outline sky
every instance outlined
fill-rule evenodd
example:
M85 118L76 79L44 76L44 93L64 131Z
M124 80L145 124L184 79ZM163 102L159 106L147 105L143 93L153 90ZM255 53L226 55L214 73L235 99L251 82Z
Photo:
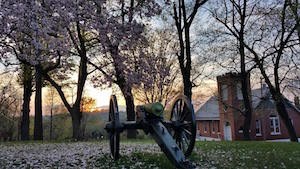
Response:
M113 94L117 94L111 89L113 88L95 88L91 82L89 81L87 81L85 85L85 89L84 96L89 97L90 97L96 100L96 104L95 108L107 107L109 104L110 96ZM42 90L43 98L43 103L44 111L46 111L44 106L46 106L47 98L48 97L47 94L48 87L44 87ZM33 115L34 115L34 99L35 93L33 92L32 94L30 106L30 114ZM121 97L119 93L117 93L118 105L121 106L125 106L125 100ZM22 96L22 86L16 84L16 86L20 93L20 96ZM0 64L0 74L5 71L5 66L4 68L2 64ZM5 77L6 77L6 75L4 75L0 77L0 79L3 83L7 82L2 78ZM13 77L15 79L17 78L17 74L14 74ZM71 104L71 97L68 97L70 102ZM65 94L70 96L72 94L65 93ZM62 102L58 103L55 104L62 104ZM44 114L47 114L47 112L44 112ZM61 100L60 98L57 99ZM75 88L74 91L75 93Z
M87 84L86 87L86 91L85 95L86 97L90 97L96 100L96 107L94 108L98 108L102 107L110 105L109 104L109 100L112 93L112 89L111 88L103 89L94 88L89 84ZM47 110L45 109L46 103L45 103L47 99L46 97L48 88L44 87L46 88L43 88L43 112L44 115L48 114ZM31 99L30 111L30 115L34 115L34 99L35 93L33 93ZM121 101L120 100L119 105L122 105L123 102ZM62 104L61 102L58 104ZM121 100L123 99L118 99ZM60 98L59 99L60 101Z
M87 84L86 87L86 91L87 91L86 95L95 99L96 99L96 106L98 107L105 106L109 105L109 100L112 93L112 89L110 88L104 89L94 88L91 84Z

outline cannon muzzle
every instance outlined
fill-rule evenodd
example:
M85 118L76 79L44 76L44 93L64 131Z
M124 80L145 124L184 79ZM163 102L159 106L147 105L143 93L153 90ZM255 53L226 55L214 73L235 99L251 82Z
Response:
M148 104L143 105L144 109L147 113L153 114L157 116L162 116L164 108L162 104L158 102L154 103Z

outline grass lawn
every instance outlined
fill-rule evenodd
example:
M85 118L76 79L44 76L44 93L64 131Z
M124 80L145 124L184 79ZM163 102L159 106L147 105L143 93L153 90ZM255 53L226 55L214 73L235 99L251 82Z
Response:
M290 169L295 168L300 168L300 143L276 142L258 142L252 141L254 142L197 142L194 155L190 158L200 166L211 168L263 168L286 168Z
M291 169L300 169L300 143L276 142L259 142L255 141L249 142L240 142L236 141L234 142L197 142L193 153L190 159L198 168L220 168L233 169L237 168L244 169L248 168L251 169L257 168L266 169L280 169L284 168ZM134 159L139 159L136 161L142 161L143 165L147 164L152 165L165 169L174 167L168 162L166 157L162 154L153 153L133 152L131 157ZM125 157L120 160L117 165L122 164L128 167L131 165L129 157Z
M107 140L99 142L72 142L68 143L58 142L52 142L0 143L0 168L100 168L119 169L123 168L134 169L170 169L174 168L153 140L125 140L121 141L121 148L120 152L122 156L121 159L115 162L110 157ZM280 168L300 168L300 143L258 142L197 142L193 153L190 159L198 168L226 168L230 169L237 168L273 168L271 169Z

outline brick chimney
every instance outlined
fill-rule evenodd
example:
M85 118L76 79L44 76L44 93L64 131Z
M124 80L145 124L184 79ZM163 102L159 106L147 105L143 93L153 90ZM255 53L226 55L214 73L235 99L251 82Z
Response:
M297 96L295 96L294 99L294 103L297 108L300 109L299 97Z

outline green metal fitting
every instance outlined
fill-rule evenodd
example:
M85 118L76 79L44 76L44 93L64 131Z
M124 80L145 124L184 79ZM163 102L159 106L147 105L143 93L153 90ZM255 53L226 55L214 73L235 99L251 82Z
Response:
M148 104L143 105L144 108L146 112L153 114L157 116L162 116L163 112L164 109L162 104L158 102L154 103Z

